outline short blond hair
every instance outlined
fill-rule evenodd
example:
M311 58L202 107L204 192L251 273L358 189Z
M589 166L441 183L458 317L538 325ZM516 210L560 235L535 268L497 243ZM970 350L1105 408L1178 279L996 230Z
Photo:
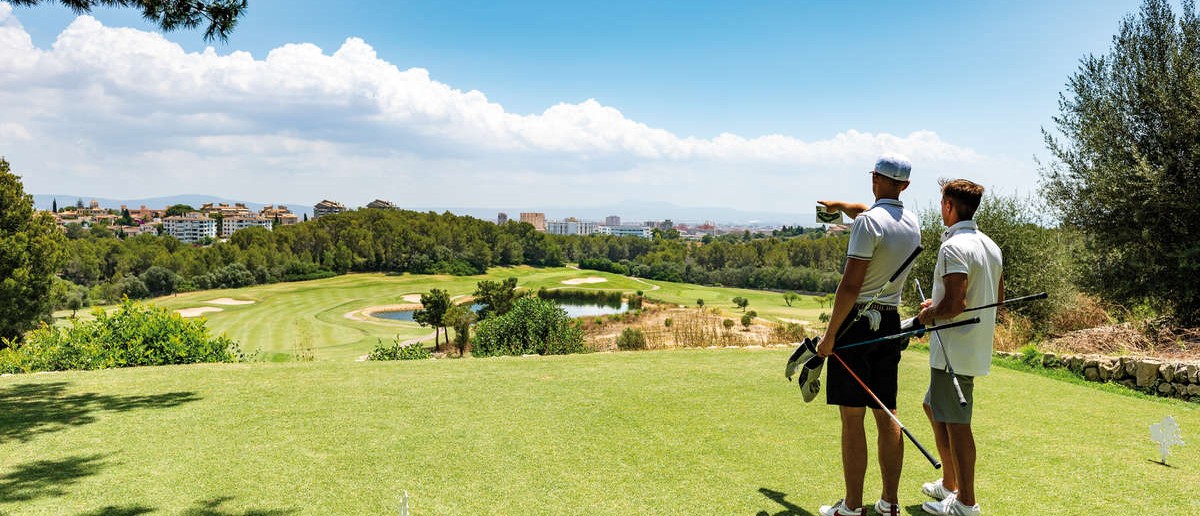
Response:
M942 189L943 198L950 200L960 220L972 220L974 215L977 210L984 192L984 187L967 179L944 179L938 182Z

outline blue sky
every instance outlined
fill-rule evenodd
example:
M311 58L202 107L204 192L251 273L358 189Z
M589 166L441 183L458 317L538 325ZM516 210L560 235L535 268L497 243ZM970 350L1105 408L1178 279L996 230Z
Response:
M1039 131L1057 111L1057 97L1084 54L1105 52L1121 18L1139 7L1133 1L1044 2L407 2L373 1L339 2L340 10L323 9L331 2L251 0L249 11L227 43L211 44L218 56L246 50L256 61L288 43L312 43L331 56L350 38L361 38L379 60L402 70L425 69L430 80L458 92L478 91L509 116L540 115L554 105L583 106L587 101L619 111L621 127L631 124L709 143L728 133L762 145L675 157L672 151L639 151L636 131L619 146L590 147L577 137L571 144L521 142L493 155L492 136L435 137L456 130L403 126L397 135L419 134L386 162L366 161L338 171L336 184L324 185L301 173L286 175L289 147L263 150L254 162L227 158L218 164L261 175L273 188L239 185L231 193L212 190L228 183L178 180L134 188L137 194L215 193L267 202L275 195L302 202L340 195L351 204L389 195L403 203L420 200L411 187L447 189L459 185L443 204L493 206L495 194L520 195L526 204L595 204L597 197L782 210L820 198L863 196L863 185L847 173L869 169L872 154L893 142L914 154L915 174L962 175L1004 191L1031 192L1037 176L1033 155L1046 156ZM6 152L17 170L26 169L27 190L111 196L95 167L65 162L41 168L40 152ZM322 125L307 103L293 104L295 118L279 112L261 114L284 125L252 121L261 134L337 144L336 155L358 158L391 150L330 138L302 125ZM47 51L77 17L64 7L11 8L35 48ZM143 159L148 152L201 153L175 141L130 146L137 157L104 163L118 168L164 166L164 162ZM155 31L130 10L101 10L92 14L102 27ZM380 182L379 166L404 171L403 187L382 191L345 186L356 181ZM35 136L51 125L44 114L6 121L15 133ZM200 53L208 46L197 31L177 31L163 35L187 52ZM525 187L508 190L479 179L490 171L524 179ZM802 149L763 157L773 134ZM607 135L612 131L592 114L565 117ZM932 176L914 183L914 200L929 201ZM729 177L750 181L731 198ZM379 134L378 128L348 125L347 132ZM31 84L27 95L43 95L47 84ZM214 136L211 132L180 135L180 139ZM131 93L109 86L106 97ZM18 156L40 165L21 167ZM846 148L870 140L859 152Z

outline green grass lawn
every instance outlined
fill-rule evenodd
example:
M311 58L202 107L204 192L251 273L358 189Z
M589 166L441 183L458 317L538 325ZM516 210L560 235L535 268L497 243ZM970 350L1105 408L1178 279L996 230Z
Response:
M836 411L822 403L803 404L795 386L782 381L782 365L790 350L720 349L382 363L342 361L198 365L0 377L0 514L387 514L396 511L402 491L410 493L413 514L809 514L841 494ZM1196 441L1200 412L1195 405L1134 398L998 367L977 383L980 504L989 514L1049 514L1190 513L1200 509L1200 448ZM918 406L927 380L927 354L909 351L901 365L901 418L930 447L933 440ZM1178 420L1188 445L1176 448L1171 467L1160 466L1147 427L1169 413ZM919 510L921 483L939 476L912 447L907 448L901 502L910 513ZM872 459L866 489L868 500L879 493L878 468Z
M366 321L348 319L345 314L373 306L408 303L403 296L428 292L432 287L447 290L452 297L472 295L478 282L485 279L497 280L516 276L521 288L566 288L633 291L641 290L650 296L667 302L694 306L697 298L704 298L707 306L720 308L733 316L741 316L730 300L737 295L751 300L749 309L758 311L761 317L776 321L781 318L816 321L819 311L814 297L802 297L792 308L785 305L781 294L742 289L732 289L640 280L598 271L563 268L510 267L492 269L486 276L472 276L353 274L321 280L263 285L238 289L200 291L154 299L154 303L174 310L201 307L214 307L222 310L204 314L212 331L229 335L249 354L257 350L265 361L282 361L311 346L317 360L350 361L367 353L381 341L389 343L395 338L408 339L428 337L432 342L432 329L419 327L416 323L374 319ZM222 298L256 301L248 305L215 305L207 302ZM566 285L562 281L595 276L605 278L606 282ZM61 325L70 312L57 312Z

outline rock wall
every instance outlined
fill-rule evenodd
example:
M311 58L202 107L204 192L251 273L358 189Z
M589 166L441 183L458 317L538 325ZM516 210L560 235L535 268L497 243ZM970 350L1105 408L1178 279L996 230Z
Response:
M1090 381L1118 383L1127 387L1158 395L1200 402L1200 363L1133 357L1113 357L1086 355L1058 355L1054 353L1038 353L1032 359L1033 363L1042 367L1066 369ZM1024 354L997 351L995 355L1029 362Z

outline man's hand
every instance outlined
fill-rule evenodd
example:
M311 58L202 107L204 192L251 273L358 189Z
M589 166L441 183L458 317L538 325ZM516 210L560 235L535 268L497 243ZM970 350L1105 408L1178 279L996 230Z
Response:
M831 210L841 211L851 218L855 218L864 211L868 210L869 206L859 203L851 203L843 201L825 200L824 199L816 202Z
M835 342L835 333L831 327L826 332L825 336L821 338L817 348L817 355L823 358L826 358L832 356Z
M932 324L934 319L932 313L931 307L934 302L930 299L926 299L920 305L921 309L917 317L917 318L923 325L928 326Z

